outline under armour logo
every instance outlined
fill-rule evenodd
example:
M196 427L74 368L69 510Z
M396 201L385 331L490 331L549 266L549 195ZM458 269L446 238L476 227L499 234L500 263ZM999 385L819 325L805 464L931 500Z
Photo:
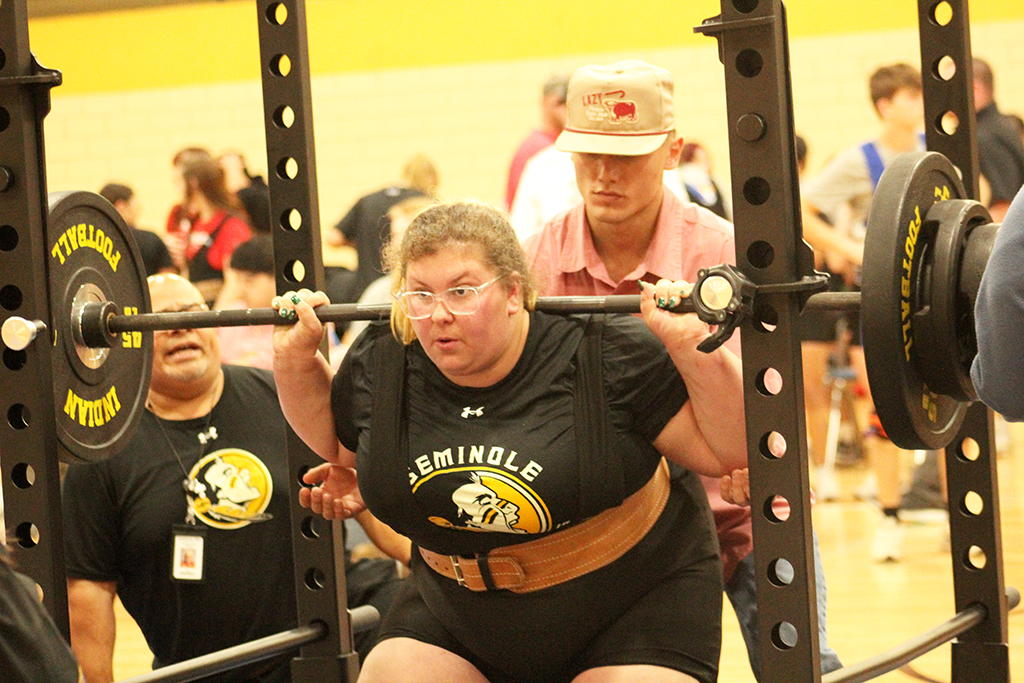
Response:
M468 406L463 409L461 416L464 418L475 417L481 417L483 414L483 406L476 409L472 409L472 408Z
M218 435L217 430L215 426L211 426L206 432L200 432L198 435L198 439L202 445L206 445L210 441L217 439Z

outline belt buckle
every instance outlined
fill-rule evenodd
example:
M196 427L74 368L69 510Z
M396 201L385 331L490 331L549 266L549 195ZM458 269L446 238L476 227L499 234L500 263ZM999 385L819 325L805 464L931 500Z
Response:
M451 555L449 557L452 563L457 582L461 587L467 587L465 579L460 564L458 555Z

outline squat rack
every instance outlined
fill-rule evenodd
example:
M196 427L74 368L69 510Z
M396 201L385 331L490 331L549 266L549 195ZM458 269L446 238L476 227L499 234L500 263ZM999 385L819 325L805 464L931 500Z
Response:
M758 589L764 681L821 681L820 671L800 353L795 323L806 294L796 292L765 295L765 307L746 324L743 360ZM725 73L737 259L744 273L758 285L796 282L813 271L812 252L802 240L785 10L781 0L722 0L722 12L694 30L717 38ZM0 1L0 273L0 307L33 320L49 320L44 236L47 200L42 123L49 110L49 89L60 84L60 73L40 66L29 51L26 0ZM319 229L305 9L303 0L257 0L268 163L278 290L323 287ZM4 349L0 380L6 423L0 423L4 497L22 568L44 587L46 605L66 635L68 624L52 383L49 344L35 344L29 353ZM953 642L953 682L1009 683L1007 629L991 412L977 403L951 445L947 465L955 598L958 612L976 608L987 616ZM972 197L977 193L977 151L970 89L970 49L967 0L918 0L928 147L949 157L962 171ZM334 548L341 545L340 524L327 533L292 497L292 525L299 624L327 624L330 636L303 647L292 668L296 683L318 680L354 681L358 670L346 610L344 567L335 563ZM289 441L289 471L294 480L318 460L293 433ZM759 391L759 374L774 367L783 379L783 390L775 396ZM959 513L959 503L969 490L981 495L985 512L972 518ZM939 121L947 110L956 113L961 125L952 135L941 132ZM938 59L949 55L958 69L948 82L938 77ZM776 495L788 500L791 515L781 521L770 510ZM979 570L966 561L970 547L981 547L989 561ZM786 440L787 454L779 458L767 444L773 432ZM962 443L969 437L982 451L974 461L964 457ZM947 21L937 19L939 5L950 9ZM854 680L835 674L828 681Z

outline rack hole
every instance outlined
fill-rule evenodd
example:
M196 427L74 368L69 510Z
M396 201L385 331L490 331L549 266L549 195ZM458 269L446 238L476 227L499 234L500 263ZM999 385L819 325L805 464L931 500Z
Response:
M961 460L971 462L977 461L980 456L980 447L977 441L972 438L965 438L956 449L957 455Z
M23 300L22 292L19 288L13 285L7 285L0 289L0 306L9 311L14 311L21 307Z
M955 62L950 55L945 55L936 62L933 69L933 73L935 77L943 81L947 81L951 80L958 70Z
M326 576L323 570L314 567L307 570L304 577L304 582L307 587L312 590L322 590L326 585Z
M26 428L30 425L30 412L27 406L20 404L14 404L7 410L7 419L10 426L18 431Z
M769 243L762 240L757 240L748 247L747 254L748 262L755 267L762 269L769 267L774 262L774 247Z
M280 77L285 77L291 72L291 59L285 54L279 54L272 57L270 64L271 73Z
M747 78L752 78L757 76L763 68L763 56L756 50L748 48L741 51L736 58L736 70L743 76Z
M11 120L10 115L7 109L3 107L0 107L0 132L4 131L9 127Z
M28 357L26 351L16 351L9 349L5 349L3 353L3 361L6 368L15 371L22 369L26 365Z
M320 538L320 534L318 517L310 516L303 519L301 525L301 532L304 537L311 540Z
M766 500L763 509L765 518L774 523L782 523L788 521L791 512L788 501L784 496L775 495Z
M764 304L756 305L752 321L753 328L757 331L767 333L774 332L778 326L778 312L772 307Z
M979 570L984 569L987 563L987 557L984 551L979 547L975 545L971 545L967 550L964 557L964 564L969 569Z
M755 10L759 4L759 0L734 0L733 5L736 10L742 13L749 13Z
M297 161L291 157L287 157L280 159L276 166L276 171L279 178L289 180L295 180L299 172L299 166Z
M743 188L743 195L747 202L755 206L761 205L768 201L771 194L771 187L766 179L759 177L752 177L745 182Z
M272 119L274 123L278 128L287 129L291 128L295 121L295 112L289 105L283 105L275 110Z
M12 251L17 247L19 240L19 236L17 231L13 226L7 225L0 225L0 251Z
M17 488L24 489L30 488L35 484L36 478L35 472L33 467L26 463L17 463L12 470L12 481Z
M288 13L287 8L284 3L272 3L267 9L266 14L268 21L272 24L280 26L286 22L288 18Z
M763 436L760 442L759 448L762 455L767 458L772 459L779 459L785 456L787 449L787 443L785 437L776 431L772 431Z
M791 584L795 575L795 571L792 564L787 559L779 558L770 563L768 569L768 577L770 582L774 585L781 587L787 586Z
M961 502L960 508L963 513L970 516L978 516L984 511L984 501L980 494L974 491L968 491L964 496Z
M931 14L931 18L934 23L939 26L946 26L951 22L953 15L953 11L949 2L944 0L936 4L932 9Z
M284 276L287 281L298 284L302 282L305 277L305 268L303 263L298 260L291 260L285 264Z
M936 120L936 128L942 133L950 136L954 134L959 127L960 123L959 117L952 111L946 111Z
M40 542L40 533L38 527L34 524L30 522L23 522L17 526L15 533L18 545L26 549L35 547Z
M302 214L296 209L292 208L285 211L280 218L280 224L283 229L296 231L299 230L302 225Z
M783 621L775 625L772 629L772 642L779 650L789 650L795 647L798 641L798 633L796 628L791 623Z
M780 372L776 369L772 367L768 367L759 373L756 380L756 385L758 392L765 396L777 396L781 391L783 387L783 380Z

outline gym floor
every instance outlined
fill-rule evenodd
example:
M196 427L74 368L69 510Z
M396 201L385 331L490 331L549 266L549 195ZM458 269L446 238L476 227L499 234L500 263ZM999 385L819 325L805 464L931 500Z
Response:
M836 470L843 495L839 502L819 503L813 509L813 525L818 535L828 585L829 611L828 631L829 641L846 664L853 664L896 645L950 618L954 613L951 561L946 541L948 527L944 524L905 523L904 558L900 563L875 564L869 560L871 541L880 514L872 504L854 499L854 494L869 470L857 465ZM1010 425L1008 444L1001 452L998 462L1005 582L1024 592L1024 466L1024 425ZM118 632L115 656L115 676L119 679L149 671L151 656L133 620L118 606ZM723 683L754 683L739 630L730 607L725 606L724 634L719 681ZM929 653L902 669L876 679L881 683L950 680L950 645L943 646ZM1016 679L1024 676L1024 607L1019 608L1009 616L1010 663Z

